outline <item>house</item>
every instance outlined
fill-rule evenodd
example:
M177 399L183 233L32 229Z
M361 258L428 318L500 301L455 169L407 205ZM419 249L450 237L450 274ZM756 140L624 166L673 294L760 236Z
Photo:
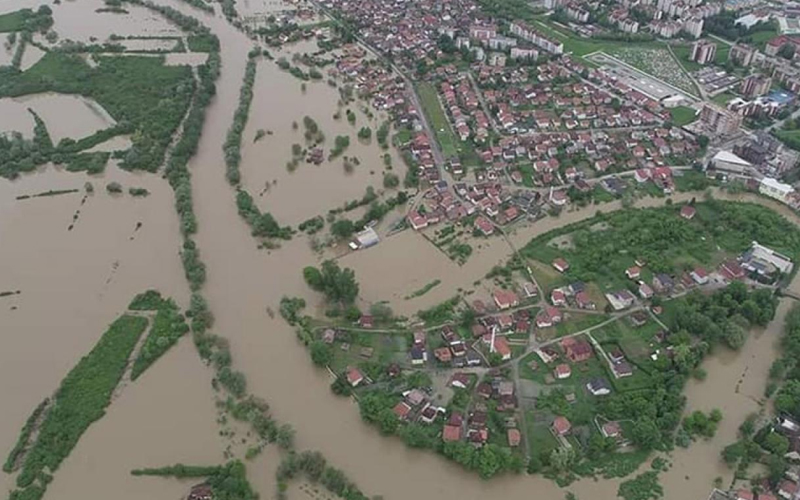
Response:
M556 366L554 370L554 375L556 379L562 380L571 377L571 369L569 365L565 363L563 363Z
M800 490L798 483L788 480L783 480L780 484L777 491L779 496L787 500L794 500L795 496Z
M511 315L507 314L504 314L497 316L497 325L499 329L499 332L508 332L512 328L514 323Z
M351 387L355 387L362 383L364 379L363 375L358 368L352 366L348 366L346 373L346 378Z
M411 349L410 354L411 360L411 364L416 366L424 364L427 360L427 353L424 348L417 345L414 345Z
M508 343L505 337L499 336L495 336L494 341L492 348L492 352L499 354L502 360L504 361L511 360L512 352Z
M482 364L482 360L481 356L477 352L473 350L469 350L466 354L466 361L468 366L479 366Z
M492 385L486 382L483 382L477 385L476 392L477 394L485 399L489 399L493 394L493 390Z
M559 289L555 289L551 294L551 301L554 306L562 306L566 305L566 296L563 291Z
M751 490L740 489L736 491L735 496L735 500L756 500L756 496L755 495Z
M419 389L413 389L404 393L405 400L412 406L414 407L418 406L424 402L426 398L426 393Z
M495 303L500 310L504 310L509 308L519 306L519 300L517 296L514 292L506 290L500 289L502 290L496 290L493 294L493 298Z
M641 268L637 266L632 266L625 271L626 276L630 279L635 280L639 279L641 272Z
M369 315L362 315L360 318L358 323L361 328L370 329L374 327L374 320L373 316Z
M427 227L428 225L428 221L426 216L417 212L418 211L412 211L408 216L408 220L413 229L418 231Z
M206 484L200 484L193 487L192 488L186 500L212 500L213 496L213 491L210 485Z
M642 282L639 284L638 293L642 299L647 299L651 298L654 294L653 290L646 282Z
M434 350L434 356L439 362L444 363L450 363L452 360L452 353L449 347L442 347Z
M452 425L448 424L444 426L443 431L442 438L444 442L453 442L461 440L461 425Z
M421 330L418 330L413 333L413 344L420 347L424 348L426 340L426 336L425 332Z
M569 268L569 263L568 265L567 261L562 258L556 258L552 263L552 265L558 272L562 273L566 272Z
M519 446L521 439L521 434L519 430L515 428L507 429L507 435L508 443L510 447L515 447Z
M575 298L576 304L580 309L587 309L592 310L596 309L596 305L591 299L589 295L586 291L582 290L575 294Z
M556 436L564 436L568 434L571 429L571 425L568 419L562 416L557 416L554 420L551 429Z
M612 307L615 311L620 311L632 306L636 298L627 290L621 290L616 292L606 293L605 296Z
M399 419L403 420L407 419L412 409L406 402L402 401L393 407L393 412Z
M420 413L419 420L424 423L429 424L433 423L437 416L440 411L442 412L446 411L444 409L435 407L429 404L427 404Z
M455 372L448 383L449 386L458 388L462 389L466 389L469 385L470 381L468 374L461 372Z
M523 286L523 290L527 298L533 298L537 296L538 292L537 288L535 284L531 282L526 282Z
M562 317L561 312L556 308L552 306L548 306L538 313L536 317L536 324L538 328L547 328L552 326L557 323L561 323Z
M666 294L671 293L674 287L674 281L671 276L664 273L660 273L653 277L652 283L654 290L659 293L664 293Z
M614 421L605 423L601 427L601 432L604 437L609 438L618 438L621 434L621 428L618 422Z
M737 261L732 259L728 261L723 262L720 266L720 272L727 281L737 280L745 278L745 270L741 267Z
M613 371L616 378L622 378L634 375L633 374L633 370L631 364L624 360L618 362L613 365Z
M608 382L604 378L600 377L595 377L586 384L586 388L590 391L589 392L595 396L601 396L610 394L611 388Z
M475 221L475 225L480 232L485 236L488 236L494 233L494 225L487 218L483 216L479 216Z
M699 285L706 285L709 281L708 273L702 267L698 267L691 271L690 275L693 281Z
M577 341L574 337L569 337L561 341L561 345L565 352L567 357L574 363L577 363L585 361L591 358L594 351L588 341L582 339Z
M336 336L336 332L334 329L328 328L323 333L322 337L322 341L326 344L332 344L335 340Z
M633 313L629 316L629 321L631 325L637 328L643 326L647 322L648 316L646 312L640 310Z
M683 219L690 220L694 217L696 213L696 209L693 207L689 205L685 205L681 208L680 213L680 215Z
M467 349L466 345L463 341L459 340L458 342L451 344L450 348L452 355L457 358L461 358L467 354Z

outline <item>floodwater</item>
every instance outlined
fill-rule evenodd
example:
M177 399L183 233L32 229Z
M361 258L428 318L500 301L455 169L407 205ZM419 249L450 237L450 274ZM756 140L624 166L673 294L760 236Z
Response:
M39 48L33 45L29 44L26 45L20 65L20 69L24 71L30 68L44 56L45 52Z
M281 224L296 225L311 217L323 215L347 201L362 198L368 185L382 190L384 165L382 157L384 153L373 136L383 119L376 114L370 121L360 108L362 102L352 103L348 106L357 116L355 125L350 125L345 116L345 108L338 109L339 91L324 82L307 82L305 93L301 88L301 80L277 68L273 62L263 59L258 65L250 116L242 138L242 157L241 170L244 185L254 197L262 210L271 212ZM293 172L288 171L287 164L292 158L292 144L299 144L305 148L303 118L307 115L317 122L326 140L322 147L326 159L318 166L301 160ZM351 144L342 156L329 162L327 157L338 135L349 136ZM304 43L302 49L274 53L275 58L284 57L291 62L291 53L315 52L316 45ZM372 142L364 143L356 137L361 126L369 126L373 132ZM396 152L390 151L394 168L402 177L405 167ZM359 161L351 173L345 171L343 157L356 157ZM254 143L257 130L262 130L268 134ZM338 110L342 117L336 121L333 116ZM293 122L297 122L298 130L293 130Z
M542 477L514 476L486 482L433 454L407 449L398 439L386 438L360 420L355 404L330 393L328 374L313 367L290 327L266 313L285 295L306 296L313 308L319 301L302 282L301 268L319 260L302 236L274 251L260 250L236 210L233 190L225 181L222 145L235 108L251 41L219 17L205 14L175 0L157 0L200 18L220 37L224 70L208 113L197 155L190 164L199 230L196 239L209 274L204 292L216 317L215 331L229 339L236 367L246 373L250 392L269 401L276 419L294 425L299 449L317 449L369 493L392 499L406 497L411 487L417 499L459 498L464 500L494 498L561 500L566 492ZM81 207L81 194L15 201L14 196L64 188L81 188L88 176L62 173L52 168L0 186L0 289L21 290L22 294L0 299L0 397L4 403L0 427L0 449L9 450L30 410L55 389L61 378L91 346L137 292L154 287L186 306L188 293L177 253L181 239L168 185L157 176L137 176L109 167L107 174L93 179L96 193ZM203 368L186 338L112 403L105 418L91 427L58 472L46 499L96 498L178 498L185 489L174 480L128 477L129 468L175 462L206 463L222 461L208 370ZM271 211L284 223L293 224L362 195L366 186L380 184L379 150L357 145L354 127L333 120L337 92L324 83L310 84L304 96L299 81L265 61L259 65L256 95L244 139L243 180L262 208ZM773 346L789 304L784 302L775 321L762 333L755 333L739 355L721 351L707 361L708 380L688 386L689 409L720 407L726 417L715 439L674 453L675 466L662 477L668 500L705 499L715 476L731 477L719 461L719 451L734 439L737 424L754 408L775 350ZM408 231L342 261L356 269L366 301L392 299L396 310L412 311L448 297L459 287L468 288L494 264L508 257L510 248L497 238L485 244L460 268L418 235ZM300 142L302 135L291 131L291 122L306 114L317 119L331 144L335 135L350 131L351 150L363 162L349 178L339 164L301 165L293 175L285 171L292 142ZM88 1L55 5L58 32L75 33L134 29L130 21L99 28L92 12L100 2ZM608 203L543 220L510 236L516 246L554 227L619 207ZM271 448L248 466L263 499L272 497L276 454ZM618 482L584 480L568 488L582 498L615 499ZM149 189L152 195L143 199L109 196L102 187L110 180ZM398 300L438 277L443 283L415 301ZM135 29L151 32L172 27L138 12L142 20ZM273 135L253 144L256 129L273 130ZM77 208L82 211L73 231L66 231ZM290 491L292 498L306 498L298 485ZM279 181L261 198L258 187ZM8 115L0 113L0 127L8 127ZM11 478L2 475L0 486L11 487ZM660 205L664 200L646 200L639 204ZM746 371L738 393L734 386Z
M0 132L18 131L27 137L33 137L34 119L27 109L32 109L44 121L53 142L57 144L61 139L69 137L76 140L93 134L98 131L115 124L113 118L98 104L93 100L82 96L51 93L44 93L14 98L0 98Z

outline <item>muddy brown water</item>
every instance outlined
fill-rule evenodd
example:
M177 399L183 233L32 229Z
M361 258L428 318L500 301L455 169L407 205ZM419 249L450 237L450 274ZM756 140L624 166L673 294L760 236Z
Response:
M215 331L230 339L236 366L246 374L251 392L268 400L276 417L295 426L299 448L319 449L368 493L399 499L411 493L418 498L521 498L563 499L565 491L542 477L514 476L485 482L433 454L407 449L399 440L386 438L360 421L355 405L330 393L328 374L314 368L290 328L280 318L270 319L266 307L276 308L282 295L305 295L312 307L319 302L302 283L301 267L319 261L304 238L297 238L275 251L260 250L236 212L232 190L225 181L221 146L236 106L247 53L253 43L219 17L207 15L178 2L158 0L202 19L221 38L224 69L208 114L197 156L190 163L199 229L196 239L209 272L204 292L216 317ZM0 396L4 402L0 424L0 449L9 450L30 410L53 390L64 375L93 344L136 292L155 287L185 305L188 293L177 253L180 239L169 186L156 176L136 176L110 168L83 207L74 231L65 231L83 194L14 201L15 195L82 186L88 177L48 170L0 186L0 289L21 289L22 295L0 299ZM186 489L179 482L128 476L130 468L176 462L220 463L224 444L217 434L209 370L203 369L189 341L183 341L119 396L104 419L92 426L56 475L46 498L177 499ZM275 191L259 199L259 204L292 224L359 195L379 178L360 172L345 178L339 166L301 166L292 176L284 167L293 138L290 123L308 113L321 123L330 142L345 123L331 123L335 105L325 84L311 85L303 96L298 81L271 64L260 64L255 100L244 141L243 178L250 191L267 180L279 179ZM706 362L707 380L687 387L688 409L721 407L726 417L715 439L673 453L674 467L662 476L667 499L705 499L715 477L731 478L719 459L719 450L735 439L737 425L757 404L788 303L782 302L777 319L763 332L754 333L741 353L718 352ZM342 261L357 270L365 301L391 299L399 311L410 312L448 298L458 286L468 288L494 264L508 257L510 249L497 238L485 244L460 268L413 232L406 232ZM518 246L544 231L618 206L611 204L562 214L517 231L510 237ZM85 33L91 22L79 17L95 8L96 2L66 2L54 9L65 33ZM276 454L270 450L249 465L252 478L264 498L272 497ZM582 498L615 499L618 481L581 481L568 488ZM153 194L146 199L112 198L102 188L109 180L148 188ZM442 284L412 302L399 299L439 277ZM145 31L170 30L162 22L140 14ZM251 145L257 128L273 129L276 135ZM12 478L3 475L0 486L11 487ZM113 32L124 18L110 17ZM136 222L145 224L130 241ZM351 129L351 154L356 143L355 129ZM664 200L646 200L639 204L660 205ZM734 388L746 369L739 393ZM368 152L357 153L365 163Z

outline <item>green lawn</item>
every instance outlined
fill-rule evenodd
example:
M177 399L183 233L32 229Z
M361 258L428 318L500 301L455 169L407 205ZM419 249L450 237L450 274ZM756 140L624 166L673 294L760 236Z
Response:
M351 332L349 339L349 350L342 350L343 343L338 341L333 344L333 360L330 368L336 373L342 372L348 365L359 365L366 362L377 362L385 365L394 362L402 364L407 360L408 344L407 334L356 333ZM361 350L365 347L370 347L374 349L373 355L366 359L361 357Z
M724 92L717 95L712 98L713 102L720 106L725 107L730 100L736 98L736 95L729 92Z
M610 49L622 47L630 47L630 43L619 41L591 39L585 39L570 31L555 25L547 18L543 16L538 16L536 21L532 27L556 38L564 44L564 51L580 57L599 51L609 51ZM663 42L654 42L636 42L636 47L645 48L664 47Z
M556 337L560 337L572 334L594 326L610 318L603 314L587 314L569 313L569 318L563 322L555 326Z
M442 150L443 154L447 157L458 156L458 141L451 128L446 115L439 102L436 88L430 82L419 82L417 89L424 112L434 130L438 142Z
M555 438L552 434L548 425L541 422L536 422L534 416L534 412L531 411L527 419L528 425L528 430L527 435L530 455L535 455L548 454L559 446Z
M686 70L690 72L697 71L707 66L702 65L689 59L691 54L692 44L682 44L678 45L672 45L671 47L676 57ZM730 46L728 45L713 39L708 39L717 45L717 51L713 63L717 65L723 65L727 62L730 50Z
M670 113L672 117L672 121L675 125L680 126L686 125L696 120L696 111L692 108L685 106L678 106L670 109Z
M19 31L23 27L26 16L23 10L12 12L6 14L0 15L0 32L6 32Z
M677 215L680 207L676 205L645 209L622 210L569 225L538 235L519 251L528 262L542 263L531 266L537 278L553 276L553 284L578 281L598 284L602 291L627 287L630 283L623 273L639 258L644 258L650 271L676 275L699 264L711 269L723 259L744 251L755 240L791 256L800 251L800 241L795 240L796 233L786 220L766 208L754 204L715 201L695 203L697 215L689 222ZM564 275L545 274L544 269L549 270L549 263L559 257L563 258L571 265ZM571 246L558 248L548 243L569 237ZM542 286L546 288L552 283L543 282Z
M800 130L776 130L775 134L779 139L785 143L787 147L800 151Z

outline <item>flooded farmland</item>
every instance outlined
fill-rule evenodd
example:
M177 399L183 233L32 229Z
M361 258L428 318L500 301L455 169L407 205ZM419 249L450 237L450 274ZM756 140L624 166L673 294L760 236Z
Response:
M46 124L51 137L54 143L68 137L76 140L90 135L115 124L114 120L93 100L79 96L50 93L43 93L25 97L0 99L0 132L16 131L22 132L24 136L29 137L33 135L34 120L29 109L35 112Z
M0 290L20 290L21 294L0 299L0 397L4 401L0 430L0 449L9 450L30 410L55 389L63 376L91 346L136 293L152 287L186 307L189 293L178 256L180 235L170 187L159 176L127 174L110 165L101 176L69 174L50 166L12 182L0 180ZM302 267L319 261L304 238L297 238L275 251L259 249L236 210L234 193L225 180L222 145L234 111L251 41L218 17L207 15L177 1L157 0L201 19L221 38L224 69L204 127L198 153L190 164L199 230L196 240L209 270L205 294L216 317L215 331L230 340L236 367L246 373L250 392L269 401L275 417L296 427L298 449L317 449L368 492L391 500L409 495L409 477L424 488L415 488L414 496L421 499L563 498L565 491L542 477L501 477L487 483L436 456L407 448L398 440L383 437L360 420L355 405L330 393L328 374L312 366L289 325L266 314L285 295L303 296L314 302L301 278ZM223 459L211 386L211 370L204 369L187 337L112 404L105 418L93 425L59 470L46 499L103 498L179 498L186 485L170 480L130 477L130 468L175 463L220 463ZM309 84L304 94L296 78L265 62L259 65L251 116L245 132L242 171L244 182L263 210L270 210L283 224L295 224L362 195L367 186L380 186L382 165L377 146L359 144L354 133L368 119L359 111L356 128L334 118L337 91L323 83ZM740 354L719 351L705 363L708 380L688 386L689 409L723 408L725 419L715 439L673 453L674 467L662 476L667 500L705 499L715 476L731 477L718 458L720 449L733 440L740 421L754 409L774 353L774 342L790 303L783 301L776 318L766 330L754 333ZM365 300L391 299L398 313L410 313L450 297L457 288L470 288L493 264L508 258L511 249L499 237L483 244L461 268L417 234L407 231L341 261L357 270ZM93 13L101 2L67 2L54 8L57 32L64 38L106 37L112 34L175 34L175 28L147 11L132 7L130 16ZM351 175L344 172L340 160L318 166L301 164L293 174L286 170L291 144L303 138L290 125L307 114L319 122L330 142L338 133L351 135L349 154L362 160ZM75 118L80 103L60 97L40 111L55 139L105 127L97 118ZM519 247L535 235L619 206L611 203L543 220L510 236ZM276 454L273 449L249 464L251 477L264 498L271 498ZM0 129L31 133L32 121L24 105L0 104ZM615 499L618 482L584 480L568 488L582 498ZM147 188L152 195L144 199L110 196L103 187L110 181ZM78 193L16 201L16 196L43 192L52 189L79 189ZM404 301L403 297L438 277L443 283L419 299ZM85 181L93 182L96 192L81 206ZM258 129L271 130L274 134L252 142ZM309 493L295 486L290 498L305 498ZM640 205L661 205L664 200L645 200ZM72 231L67 230L77 210L81 211ZM394 167L402 173L402 163L395 157Z

